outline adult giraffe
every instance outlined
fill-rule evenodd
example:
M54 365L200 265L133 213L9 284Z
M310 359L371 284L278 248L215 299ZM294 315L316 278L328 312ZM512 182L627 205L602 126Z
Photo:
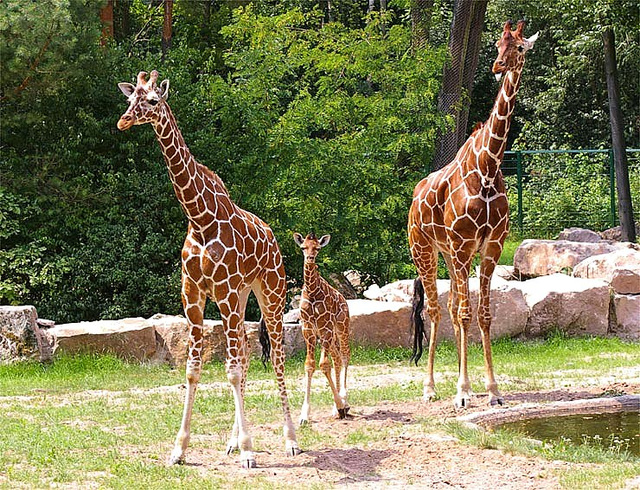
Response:
M480 254L480 288L478 310L478 322L481 332L485 364L485 383L491 405L503 403L503 398L498 390L493 371L490 337L490 281L509 229L508 202L500 166L502 161L526 52L532 48L538 33L527 39L523 38L524 21L519 21L514 32L509 20L504 26L501 38L496 44L498 51L492 70L498 81L504 75L503 82L488 120L474 131L459 150L454 160L443 168L420 181L414 191L408 222L408 234L411 253L419 275L415 285L413 321L415 328L413 359L417 362L421 355L424 326L421 317L424 292L427 298L427 310L431 325L427 374L424 389L424 399L433 399L435 395L433 367L438 326L441 317L436 286L438 251L443 255L451 277L451 285L448 307L456 337L459 363L459 376L454 404L460 408L468 406L472 394L467 371L467 333L471 320L468 279L472 261L476 253Z
M118 122L118 129L125 130L134 125L151 123L162 151L176 195L189 222L187 234L182 251L182 302L190 329L189 352L186 370L187 387L182 421L169 462L174 464L183 462L190 435L191 414L197 385L201 374L202 327L205 304L208 297L219 305L226 340L226 373L232 389L235 405L235 420L227 452L239 449L242 465L247 468L255 467L252 444L244 414L244 392L250 352L244 327L245 308L249 294L253 291L258 300L271 345L271 359L277 379L284 415L284 431L287 453L292 456L299 453L290 413L284 377L284 357L282 315L285 306L286 282L282 257L272 231L266 223L233 203L223 181L211 170L197 162L188 149L167 102L169 81L165 80L157 86L158 71L153 70L147 82L145 72L139 72L136 85L120 82L119 87L128 98L129 106Z

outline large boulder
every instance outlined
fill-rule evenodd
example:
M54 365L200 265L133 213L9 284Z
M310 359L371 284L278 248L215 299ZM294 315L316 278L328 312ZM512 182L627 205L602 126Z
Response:
M380 301L395 302L412 302L413 286L414 280L400 280L380 287L374 284L367 289L363 294L367 299Z
M409 326L411 306L408 302L378 301L359 300L349 302L352 321L352 339L356 344L377 346L381 345L411 347L413 333ZM514 282L509 282L493 276L490 309L492 316L491 337L495 338L507 336L511 337L518 336L524 333L529 314L523 294ZM437 280L438 302L441 313L441 319L437 338L453 340L455 336L447 305L450 286L450 280ZM470 298L472 309L472 321L468 336L470 341L479 342L481 338L476 316L479 286L479 279L470 277ZM395 282L392 290L399 290L409 299L413 293L413 280ZM429 318L425 307L423 314L426 330L430 328Z
M492 318L491 329L491 339L503 337L514 337L521 336L525 331L529 315L529 311L522 291L517 287L520 283L513 281L506 281L494 275L491 284L490 309ZM450 280L438 280L438 301L441 313L441 321L439 327L438 338L455 339L455 334L448 309L448 300L450 289ZM480 330L477 321L477 310L479 290L479 278L469 278L469 290L472 315L471 325L468 334L468 339L473 342L481 342ZM426 307L424 314L426 329L430 328Z
M613 298L613 309L615 313L612 317L611 328L611 333L619 337L636 340L640 340L640 295L627 295L615 294Z
M371 300L348 300L350 319L351 340L358 345L378 347L408 347L412 345L409 321L411 310L411 305L404 302L387 302Z
M602 241L594 243L582 242L575 242L563 240L536 240L531 239L523 241L516 251L514 257L514 266L516 277L536 277L553 274L560 272L571 272L575 266L584 260L594 255L606 254L615 251L620 245Z
M574 277L589 278L595 278L602 279L610 283L616 292L628 294L635 294L640 293L640 251L630 247L628 248L623 248L604 254L592 256L584 260L575 266L573 273ZM614 276L616 276L615 287L613 284L614 280ZM628 272L628 274L619 274L624 271Z
M0 306L0 361L4 362L25 359L37 359L41 361L47 361L51 360L54 341L47 331L40 328L37 322L37 312L35 306Z
M564 229L557 237L558 240L574 241L579 242L597 242L602 241L602 237L598 233L594 231L582 228L573 227Z
M185 366L188 356L188 349L189 329L187 319L181 316L173 316L157 314L147 320L147 324L153 327L156 333L158 347L155 359L167 362L175 366ZM222 320L205 320L203 327L203 347L201 353L203 362L208 362L214 359L223 361L226 357L226 338L224 334ZM300 327L297 323L285 323L283 326L285 355L288 357L303 349L304 345ZM245 329L252 355L261 357L262 349L259 339L259 323L246 321Z
M564 274L553 274L518 283L518 288L522 290L530 312L525 333L528 337L540 337L553 328L557 328L571 335L606 335L608 330L608 320L610 299L609 286L606 281L595 279L584 279L571 277Z
M57 345L55 354L65 353L71 355L82 353L109 353L126 359L139 360L150 360L156 352L156 338L153 326L147 324L146 319L138 317L118 320L106 320L91 322L82 322L56 325L48 331L56 337Z

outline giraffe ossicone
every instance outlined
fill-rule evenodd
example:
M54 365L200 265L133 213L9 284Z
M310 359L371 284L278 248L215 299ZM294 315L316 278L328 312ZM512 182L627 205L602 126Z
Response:
M240 449L240 461L245 468L252 468L256 465L244 410L244 396L250 353L244 322L246 306L249 294L253 291L258 301L271 349L271 359L275 373L284 415L284 432L287 454L295 455L300 452L291 418L284 376L284 352L282 319L286 298L286 279L280 250L270 227L259 218L237 206L232 200L223 182L217 174L195 160L186 144L168 105L169 81L165 80L157 85L158 73L154 69L147 80L146 72L139 72L136 85L124 82L118 86L128 99L129 106L116 125L122 131L135 125L148 123L152 125L163 155L176 196L188 220L187 235L181 252L182 274L182 303L190 327L188 359L186 369L187 386L182 421L169 462L173 464L183 463L190 436L192 412L196 389L201 373L203 340L202 329L206 300L211 299L217 303L221 314L226 341L226 372L234 396L235 420L227 448L228 453Z
M349 337L350 333L350 318L348 305L343 295L330 285L320 274L316 262L316 258L320 250L329 243L330 235L325 235L318 239L312 232L305 237L298 233L294 233L294 240L304 254L304 282L300 304L300 312L302 331L306 346L305 375L305 395L299 422L303 425L309 423L311 386L312 378L316 368L315 359L315 348L319 343L321 350L319 366L326 377L334 399L334 415L341 419L347 418L349 410L347 384L347 374L350 357Z
M472 261L476 254L480 255L480 289L478 303L477 318L481 333L485 365L485 384L491 405L503 403L503 398L498 390L493 368L490 334L491 317L490 308L490 282L509 230L509 211L503 176L500 167L506 146L508 134L526 51L530 50L538 37L537 33L528 39L523 38L524 21L519 21L514 31L511 22L505 23L502 35L496 44L498 55L492 67L493 72L502 83L491 113L486 122L478 126L462 146L452 162L423 179L415 186L408 222L408 235L411 254L419 276L415 283L413 320L414 328L414 347L412 359L417 363L422 353L422 341L425 334L422 313L425 295L427 300L426 308L430 322L430 328L427 376L424 387L424 398L430 400L436 396L433 369L438 327L441 318L436 284L438 264L438 253L442 254L450 274L451 283L448 306L456 338L459 363L459 375L454 403L458 408L468 407L472 394L467 369L467 335L472 316L469 298L469 275Z

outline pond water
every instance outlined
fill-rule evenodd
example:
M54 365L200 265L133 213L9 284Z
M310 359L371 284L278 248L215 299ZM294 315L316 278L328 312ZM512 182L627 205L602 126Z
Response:
M611 413L587 414L534 418L506 423L498 427L518 431L538 440L549 441L570 440L574 445L587 444L600 446L607 449L618 450L625 450L632 454L640 456L640 412L635 410Z

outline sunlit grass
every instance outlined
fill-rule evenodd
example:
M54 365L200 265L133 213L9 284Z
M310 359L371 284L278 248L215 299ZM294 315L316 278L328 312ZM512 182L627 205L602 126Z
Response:
M0 366L0 484L0 488L61 486L127 488L216 488L227 484L213 474L204 480L194 467L166 467L164 463L181 420L184 370L160 365L127 363L112 356L62 357L50 366L32 362ZM506 339L494 342L494 362L502 391L553 388L565 378L576 382L618 370L638 367L638 344L607 338L567 338L557 332L544 340L520 342ZM557 446L541 448L514 434L471 434L444 424L436 418L416 418L415 424L357 429L340 440L334 434L318 432L312 424L297 430L300 443L306 450L321 450L331 447L357 447L376 442L400 430L453 433L465 443L551 459L562 459L599 465L561 476L564 487L576 488L592 480L596 487L614 486L640 469L633 460L614 458L589 450ZM426 359L417 368L409 362L409 350L353 347L349 399L353 411L382 403L420 400ZM191 447L223 452L233 421L233 402L222 361L205 364L194 411ZM249 371L246 398L247 417L252 424L264 426L253 433L256 450L279 451L268 444L269 429L281 436L281 407L272 368L254 360ZM454 397L457 367L456 348L451 342L441 342L436 353L437 391L442 400ZM304 356L299 354L286 362L286 375L293 418L296 423L303 396ZM312 417L327 417L334 402L321 372L317 372L312 397ZM483 360L480 346L472 345L468 356L474 391L483 392ZM268 489L270 484L257 478L250 483Z

